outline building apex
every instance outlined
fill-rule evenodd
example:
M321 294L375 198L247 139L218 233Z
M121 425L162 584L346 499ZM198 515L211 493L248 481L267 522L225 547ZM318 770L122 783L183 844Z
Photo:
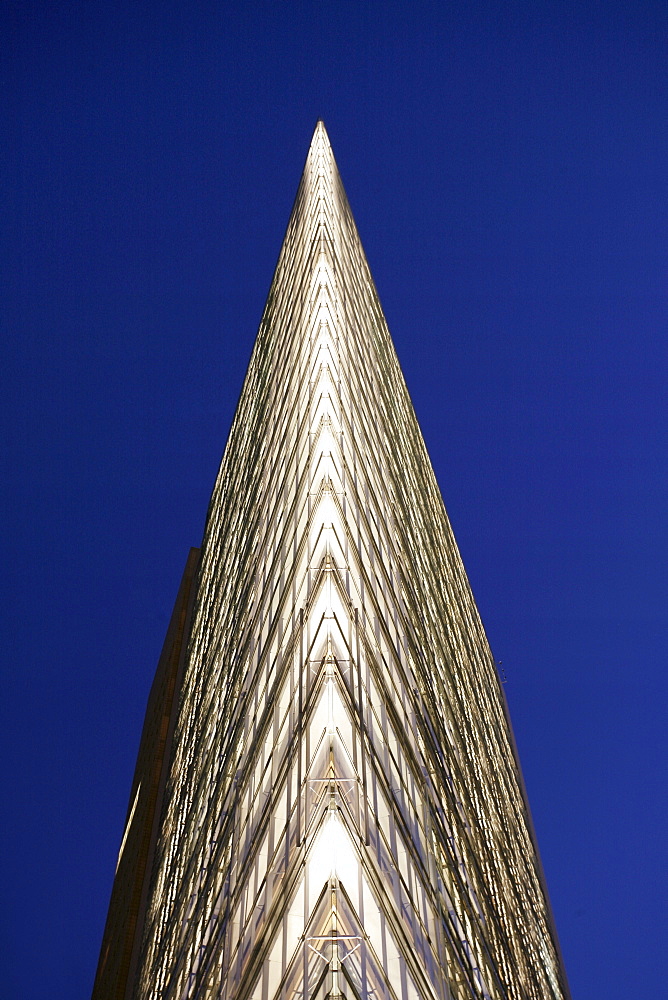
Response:
M323 120L318 118L313 135L312 144L319 140L329 144L329 140L326 128Z
M315 127L308 153L307 162L318 163L331 165L334 159L332 150L328 135L323 121L319 119Z

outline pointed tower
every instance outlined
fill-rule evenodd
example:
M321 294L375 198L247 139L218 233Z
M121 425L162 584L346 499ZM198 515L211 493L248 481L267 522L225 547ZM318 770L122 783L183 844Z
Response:
M141 1000L265 1000L340 997L398 1000L555 1000L568 996L503 696L494 665L322 122L316 128L209 509L201 555L159 823L155 823L152 872L145 891L141 953L123 995Z

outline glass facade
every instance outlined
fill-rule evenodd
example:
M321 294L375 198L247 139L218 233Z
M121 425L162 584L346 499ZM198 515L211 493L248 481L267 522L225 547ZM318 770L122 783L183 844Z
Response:
M207 517L161 817L157 835L134 993L136 1000L266 1000L325 997L550 1000L568 996L499 679L420 432L324 128L317 124Z

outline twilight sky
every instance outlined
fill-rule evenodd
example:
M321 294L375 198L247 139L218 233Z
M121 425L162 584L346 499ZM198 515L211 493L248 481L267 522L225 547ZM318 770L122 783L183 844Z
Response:
M668 201L668 6L663 2L332 2L38 2L6 0L0 12L2 47L2 344L4 635L0 729L5 809L1 835L0 994L18 1000L73 1000L90 996L147 696L189 545L199 545L207 505L315 122L323 117L490 641L501 667L574 1000L659 997L666 982L667 541Z

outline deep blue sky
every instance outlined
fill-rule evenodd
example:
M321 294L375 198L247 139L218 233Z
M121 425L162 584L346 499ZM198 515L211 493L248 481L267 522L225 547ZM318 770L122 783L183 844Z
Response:
M147 695L188 547L200 541L206 508L316 118L324 119L490 640L507 676L506 688L574 1000L660 997L666 981L666 605L668 221L668 8L664 2L444 3L401 2L31 3L6 0L2 7L2 395L5 450L3 616L6 620L0 723L4 786L0 993L15 1000L72 1000L90 995Z

